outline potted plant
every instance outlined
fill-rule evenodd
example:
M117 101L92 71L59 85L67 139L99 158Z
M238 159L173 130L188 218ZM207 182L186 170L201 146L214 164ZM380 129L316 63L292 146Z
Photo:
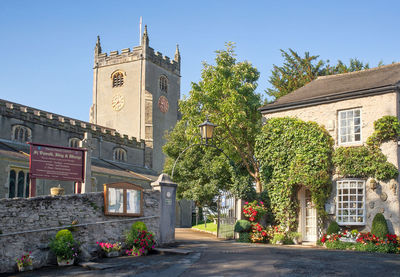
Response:
M50 245L50 249L57 257L57 262L59 266L73 265L75 260L79 253L79 246L77 242L73 238L72 233L68 230L64 229L59 231L51 242Z
M126 244L129 249L125 251L128 256L138 256L147 255L148 251L155 247L155 241L154 236L151 232L147 231L147 228L145 224L141 222L137 222L132 225L130 231L126 235Z
M121 242L117 242L113 244L108 242L96 242L101 248L104 252L106 257L116 257L120 255L120 250L122 249L122 245Z
M24 254L19 258L16 259L18 269L20 272L33 270L33 264L32 259L30 255L32 253L30 250L29 252Z

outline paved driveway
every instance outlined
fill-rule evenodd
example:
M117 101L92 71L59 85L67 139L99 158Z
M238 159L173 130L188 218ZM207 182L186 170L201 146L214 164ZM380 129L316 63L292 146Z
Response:
M181 276L188 276L192 277L199 276L372 276L376 277L381 276L400 276L400 255L330 250L314 247L279 246L246 244L218 241L209 235L199 234L189 230L177 229L176 237L182 247L189 248L201 254L198 260L193 263L188 269L183 272Z
M54 266L40 269L30 272L11 274L0 274L0 276L40 276L44 277L57 276L77 276L81 277L104 276L110 276L114 277L125 276L153 277L186 276L190 277L203 276L347 276L370 276L379 277L400 276L400 255L384 254L378 254L344 251L336 251L310 247L260 245L237 243L230 241L218 241L214 236L185 229L176 229L177 249L191 249L191 254L183 255L154 254L144 257L122 257L105 259L94 262L91 267L74 266L65 268Z

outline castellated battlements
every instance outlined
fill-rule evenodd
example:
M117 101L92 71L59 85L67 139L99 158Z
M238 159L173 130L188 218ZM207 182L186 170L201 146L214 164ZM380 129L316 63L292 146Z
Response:
M128 48L122 49L121 52L117 51L111 51L109 54L105 53L95 54L95 67L101 67L140 60L144 56L144 52L142 46L137 46L132 49ZM159 52L155 52L153 48L149 47L146 50L145 59L150 61L157 65L174 73L180 75L180 64L172 58L172 60L168 57Z
M129 137L128 135L120 134L114 129L75 119L52 113L15 103L0 99L0 116L10 117L32 123L63 130L81 135L83 137L84 132L90 132L94 138L98 138L102 137L103 141L107 141L135 148L144 149L145 147L145 141L143 140L138 141L135 137Z

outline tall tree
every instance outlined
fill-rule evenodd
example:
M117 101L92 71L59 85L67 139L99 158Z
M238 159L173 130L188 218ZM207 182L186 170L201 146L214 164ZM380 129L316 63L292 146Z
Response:
M167 156L164 171L171 174L175 161L179 158L174 169L173 180L179 184L177 191L177 195L178 199L192 199L198 207L211 206L221 190L227 190L232 182L232 177L229 162L216 148L204 147L194 144L186 134L186 122L182 120L176 124L174 129L166 135L167 142L162 149ZM186 148L187 150L183 153Z
M259 76L259 71L248 62L237 62L235 57L234 46L231 42L226 45L226 50L216 51L215 65L204 63L200 81L197 83L192 83L192 88L187 99L180 102L180 108L182 115L182 120L185 124L186 128L185 133L187 137L193 138L192 142L199 142L198 131L198 125L204 121L208 115L210 121L218 125L215 131L215 139L213 143L223 150L236 164L237 168L245 168L248 175L251 176L253 182L247 186L251 186L254 182L257 192L262 192L258 162L254 156L254 150L255 138L261 127L261 116L258 109L261 105L261 96L255 93Z
M330 65L329 60L325 61L320 59L318 55L312 56L307 52L305 52L304 57L300 56L297 52L289 48L288 51L280 50L284 59L284 62L282 66L273 65L272 75L269 80L272 86L273 87L266 90L267 95L275 99L283 96L305 85L320 76L351 72L370 68L368 63L364 63L355 58L350 60L349 65L347 65L340 60L339 59L336 65Z

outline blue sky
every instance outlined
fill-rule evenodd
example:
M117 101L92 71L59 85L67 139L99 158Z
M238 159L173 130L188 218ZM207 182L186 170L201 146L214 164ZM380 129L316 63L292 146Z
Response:
M268 81L273 64L281 65L283 61L279 50L291 48L302 54L307 51L333 63L339 59L345 62L355 57L374 66L381 60L386 64L400 60L400 22L398 14L400 1L224 1L220 0L208 1L72 1L17 1L0 1L0 98L75 118L87 121L92 100L93 64L93 50L97 35L101 36L103 53L139 45L139 17L143 16L143 23L148 25L151 48L173 58L176 44L180 45L182 64L181 95L187 95L190 89L190 83L199 81L203 60L212 63L215 56L214 50L223 49L226 41L235 41L238 60L248 60L261 72L257 91L262 94L269 85Z

